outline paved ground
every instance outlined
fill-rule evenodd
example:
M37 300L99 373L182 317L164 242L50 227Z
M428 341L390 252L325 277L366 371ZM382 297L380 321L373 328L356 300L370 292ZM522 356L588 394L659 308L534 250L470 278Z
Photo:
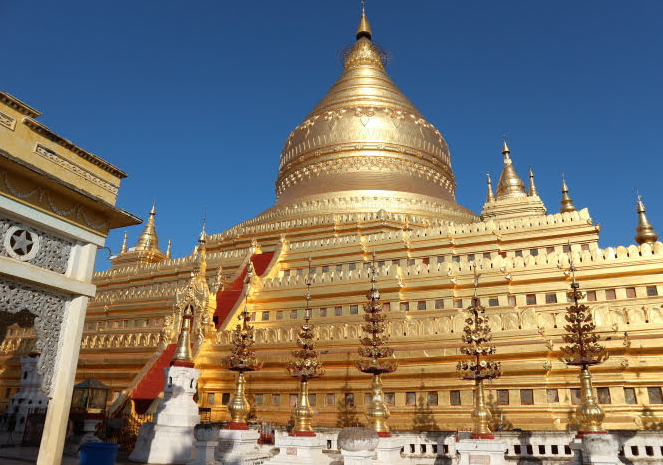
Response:
M35 464L38 453L38 447L18 447L1 445L0 448L0 465L18 465ZM135 465L135 463L128 461L128 456L129 452L124 451L120 451L115 465ZM63 456L62 465L78 465L79 461L77 457Z
M38 454L39 447L25 447L20 445L22 435L18 434L10 437L8 432L0 431L0 465L18 465L35 464ZM129 451L119 451L117 456L116 465L136 465L128 460ZM78 465L79 461L78 457L66 456L62 457L62 465Z

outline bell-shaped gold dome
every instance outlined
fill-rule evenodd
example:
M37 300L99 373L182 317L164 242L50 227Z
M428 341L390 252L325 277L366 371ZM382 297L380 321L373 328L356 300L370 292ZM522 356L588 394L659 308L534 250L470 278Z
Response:
M344 70L336 82L300 125L291 132L283 147L276 185L277 202L275 206L253 221L261 223L263 219L297 215L314 211L321 213L388 211L396 213L430 216L443 221L469 222L478 220L477 215L455 203L455 184L448 147L440 132L422 116L413 104L404 96L385 71L382 54L371 41L371 29L363 12L354 44L345 55Z

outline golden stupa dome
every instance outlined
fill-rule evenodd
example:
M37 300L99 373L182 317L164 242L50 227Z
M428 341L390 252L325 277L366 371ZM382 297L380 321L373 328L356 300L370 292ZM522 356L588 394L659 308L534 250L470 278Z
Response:
M451 167L448 146L439 131L429 123L391 80L385 69L382 54L371 40L371 28L363 11L355 42L345 55L343 72L334 85L305 118L290 134L282 149L276 187L277 200L275 206L245 224L254 224L284 218L295 218L310 214L378 212L382 210L396 214L424 216L441 221L470 222L479 220L474 213L456 203L454 193L456 185Z

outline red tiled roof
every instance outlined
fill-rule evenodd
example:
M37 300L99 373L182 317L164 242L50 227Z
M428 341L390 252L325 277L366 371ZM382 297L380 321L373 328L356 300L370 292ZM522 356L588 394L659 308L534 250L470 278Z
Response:
M217 330L221 326L239 299L241 295L247 271L246 266L240 275L231 283L226 286L225 290L217 293L217 306L214 316ZM274 255L274 252L268 252L251 256L251 261L258 276L262 276L265 272Z
M168 345L140 381L130 396L134 401L135 407L137 413L144 413L154 399L158 396L165 386L165 377L164 368L169 366L174 354L177 344L172 343Z

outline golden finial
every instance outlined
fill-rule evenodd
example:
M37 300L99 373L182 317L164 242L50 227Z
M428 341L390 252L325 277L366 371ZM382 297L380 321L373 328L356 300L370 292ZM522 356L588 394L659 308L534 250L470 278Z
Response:
M657 242L658 236L654 231L653 226L649 222L646 213L645 207L642 201L640 194L638 192L637 199L638 227L636 227L637 235L635 236L635 240L638 244L651 243Z
M497 199L504 199L522 197L527 197L523 181L517 174L510 158L510 150L506 141L506 136L503 136L503 144L502 153L504 157L504 166L497 187Z
M198 243L195 249L195 253L192 274L204 275L206 272L206 243L205 226L203 223L203 228L200 234L198 239Z
M155 227L155 217L156 213L155 202L153 202L153 205L150 211L148 220L146 226L141 234L135 247L135 250L144 251L159 251L158 246L158 239Z
M577 211L577 209L574 205L572 200L568 193L569 191L567 184L566 184L564 175L562 175L563 179L562 188L561 187L562 196L561 203L562 207L560 209L560 213Z
M125 230L123 240L119 254L127 252L127 233Z
M363 37L365 37L370 40L372 36L370 25L365 12L365 2L366 1L362 0L362 14L361 19L356 31L356 39L358 40Z
M165 254L166 258L170 259L171 258L172 248L172 242L170 238L168 240L166 252Z
M180 334L178 338L177 346L172 360L170 365L185 366L193 367L193 358L191 350L191 341L190 337L192 314L190 305L187 306L182 317L182 324Z
M206 230L207 210L207 206L205 206L205 212L203 218L202 227L200 235L198 241L201 242L206 242Z
M503 135L503 144L502 153L505 157L505 159L508 159L509 158L510 150L507 144L506 137L507 136Z
M534 176L531 165L529 168L529 188L528 195L531 196L539 196L538 191L535 185L534 180Z
M495 200L492 187L492 183L491 178L489 173L487 173L487 188L486 203L492 202Z

